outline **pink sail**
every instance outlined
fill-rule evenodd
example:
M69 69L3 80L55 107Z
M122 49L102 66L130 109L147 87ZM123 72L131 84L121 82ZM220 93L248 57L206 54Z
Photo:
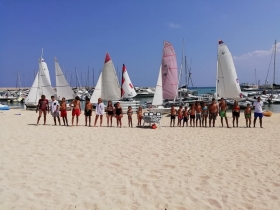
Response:
M177 65L176 54L174 49L171 43L164 41L163 55L162 58L162 85L163 99L169 99L174 100L177 96L178 90L178 76Z

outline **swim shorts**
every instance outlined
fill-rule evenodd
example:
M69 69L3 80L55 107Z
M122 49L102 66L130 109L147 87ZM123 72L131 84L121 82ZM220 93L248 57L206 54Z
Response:
M262 118L263 117L263 113L256 113L255 111L254 116L254 118L259 118L257 117Z
M240 113L239 112L235 112L234 110L233 115L233 116L238 117L240 116Z
M53 117L59 117L59 112L57 111L58 112L53 112L51 113Z
M209 119L211 120L213 120L211 119L216 120L216 113L209 113Z
M60 115L62 117L67 117L67 111L65 110L61 110Z
M200 120L201 118L201 113L196 113L196 119Z
M219 113L221 118L225 117L226 119L226 112L224 111L220 111L220 113Z
M171 115L171 120L173 120L174 119L175 121L175 115Z
M73 109L72 111L72 115L73 117L76 116L80 116L80 110L78 109Z
M91 116L92 114L92 110L85 110L85 116Z

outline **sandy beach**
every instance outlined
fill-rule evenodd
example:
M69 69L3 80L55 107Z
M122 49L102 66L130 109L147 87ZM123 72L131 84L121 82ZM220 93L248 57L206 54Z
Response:
M80 126L76 127L53 126L51 115L47 115L47 125L43 127L41 118L41 125L35 126L37 115L35 111L15 110L0 111L0 124L1 128L0 137L0 209L6 210L13 209L47 209L51 210L56 209L93 209L150 210L225 209L257 209L278 210L280 206L280 131L279 126L280 114L274 114L269 118L264 118L263 123L264 128L245 128L245 120L242 113L239 128L221 128L219 119L215 128L189 128L169 127L169 117L163 117L161 127L154 130L147 127L143 128L128 128L126 115L123 119L124 128L90 127L84 127L84 115L80 119ZM133 120L136 126L136 117L134 113ZM233 118L229 117L230 125ZM68 111L68 121L71 115Z

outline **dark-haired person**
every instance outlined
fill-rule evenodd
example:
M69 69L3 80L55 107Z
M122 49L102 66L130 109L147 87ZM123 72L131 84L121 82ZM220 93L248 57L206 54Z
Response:
M208 104L209 116L209 127L211 127L211 120L213 124L212 125L214 128L215 126L215 122L218 112L218 104L217 106L216 101L214 97L212 100L212 102L209 106Z
M244 109L244 114L246 122L246 127L249 127L247 126L251 127L251 108L250 104L247 104L247 106L245 110Z
M85 126L87 126L87 121L89 121L89 128L91 125L91 120L92 112L93 106L92 108L92 103L90 103L90 100L87 96L86 101L84 113L85 117Z
M223 119L224 117L226 122L227 128L229 128L227 116L226 115L227 105L224 99L225 98L221 98L221 102L219 104L219 114L221 118L221 123L223 128Z
M260 127L263 128L262 126L263 110L262 111L263 102L262 102L260 97L259 97L256 99L258 100L253 103L254 111L254 128L256 123L257 118L259 118Z
M46 99L44 94L43 96L42 94L41 99L39 99L38 104L36 109L36 113L37 113L39 108L39 115L37 121L37 125L38 125L42 114L43 112L44 120L44 126L46 123L46 118L47 110L49 114L49 103L47 99Z
M81 107L80 100L79 96L76 96L74 100L70 103L70 106L73 107L72 112L72 127L74 123L74 119L76 115L76 126L78 126L78 121L81 111Z
M233 127L235 127L235 119L236 121L236 125L238 128L238 122L240 115L240 106L239 106L237 101L235 101L233 106L232 109L233 124Z
M59 106L60 106L58 102L53 95L52 97L51 95L51 101L52 99L51 104L51 114L54 120L55 125L57 125L56 122L56 117L58 120L60 126L61 124L59 114Z
M61 102L60 105L60 115L63 121L65 127L66 124L68 126L67 111L67 107L65 98L63 97Z
M123 116L122 106L121 108L120 102L117 102L114 112L117 120L117 127L121 127L120 128L122 127L122 122L121 120Z
M112 105L112 101L108 101L106 109L107 125L108 128L110 124L111 128L112 126L112 119L114 115L114 106Z

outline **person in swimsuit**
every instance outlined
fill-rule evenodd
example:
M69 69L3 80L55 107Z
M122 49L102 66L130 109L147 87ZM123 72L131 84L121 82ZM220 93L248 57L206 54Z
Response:
M38 104L36 109L36 113L37 113L39 108L39 115L37 121L37 125L38 125L42 114L43 112L44 118L44 126L46 123L46 118L47 110L49 114L49 103L47 99L46 99L44 94L43 96L42 94L41 99L39 99Z
M122 120L123 114L122 107L121 107L119 102L117 102L115 109L115 114L117 121L117 127L121 127L120 128L122 127L122 123L121 118Z
M101 98L98 98L98 103L96 105L96 110L95 108L96 115L95 120L94 127L96 127L96 124L99 117L100 115L100 127L102 127L102 121L105 109L105 107L103 103Z
M224 99L225 98L221 98L221 102L219 104L219 114L221 118L221 123L223 128L223 119L224 117L227 125L227 128L229 128L227 117L226 115L227 105Z
M188 114L189 116L187 107L185 107L183 113L183 128L185 123L186 123L186 127L188 127Z
M244 114L246 122L246 127L249 127L247 126L251 127L251 108L250 104L247 104L247 106L245 110L244 109Z
M235 127L235 121L236 119L236 124L238 128L238 120L240 116L240 106L239 106L237 101L235 101L233 106L232 109L233 124L233 127Z
M93 107L91 102L90 104L90 98L86 97L86 101L84 113L85 117L85 126L87 126L87 121L89 121L89 127L91 127L91 121L92 111Z
M111 128L112 126L112 120L114 113L114 108L112 104L112 101L108 101L106 111L107 123L107 127L109 127L109 121L110 123Z
M177 111L174 106L175 105L172 105L170 111L171 114L170 127L172 126L172 121L173 123L173 128L175 125L175 120L177 112Z
M141 122L143 118L142 107L143 106L139 106L137 113L138 124L136 125L141 126Z
M56 118L58 118L59 125L61 125L60 119L59 116L59 104L57 100L56 100L54 96L51 96L51 101L52 99L51 104L51 115L53 116L55 125L56 127Z
M199 120L199 124L201 128L201 123L202 109L200 103L201 102L196 102L195 108L196 112L196 128Z
M62 118L64 125L64 126L67 125L68 127L67 113L66 106L66 102L64 97L63 97L61 102L60 105L60 115Z
M209 118L209 127L211 127L211 122L214 124L212 124L214 128L215 126L215 122L218 112L218 104L217 106L216 101L214 97L212 100L212 103L208 106Z
M183 113L182 106L180 106L177 112L178 116L178 122L177 126L180 127L181 127L181 122L183 119Z
M191 106L189 110L190 120L190 125L191 127L195 127L195 108L194 104L191 104Z
M205 102L203 103L202 112L202 126L207 127L207 122L208 112L208 108Z
M128 119L128 123L129 127L133 127L132 122L132 115L133 113L132 108L133 107L129 106L127 111Z
M81 107L80 100L79 96L76 96L74 100L70 103L70 106L73 107L72 112L72 127L74 123L74 119L76 115L76 126L78 126L78 122L81 111Z

